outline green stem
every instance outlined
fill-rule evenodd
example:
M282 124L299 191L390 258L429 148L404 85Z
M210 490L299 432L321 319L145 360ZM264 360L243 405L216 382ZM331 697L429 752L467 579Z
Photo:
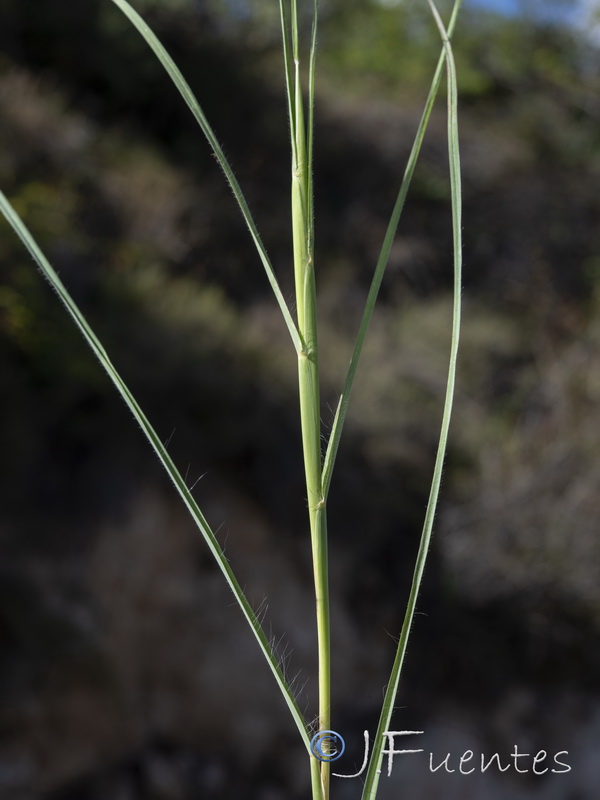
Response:
M313 31L311 41L308 107L308 132L305 123L304 102L301 83L296 0L292 0L289 24L284 2L280 3L282 22L292 145L292 180L291 193L293 252L298 329L302 345L298 358L298 371L300 414L314 577L318 647L318 676L319 692L318 731L330 728L330 629L326 509L322 491L322 470L316 291L313 252L312 169L312 135L314 92L314 70L316 39L316 2L314 6ZM329 800L330 765L312 760L311 769L314 800Z
M292 200L294 263L299 331L303 346L298 358L300 413L314 574L318 647L319 693L319 713L318 730L327 730L330 725L330 633L327 552L327 532L325 503L321 493L322 469L320 443L321 439L316 298L314 267L310 246L310 237L306 187L308 166L306 158L305 135L302 110L297 94L296 110L296 150L299 160L293 165L292 188ZM321 770L323 800L329 798L329 764L322 763Z
M324 789L321 774L321 765L319 761L312 756L310 761L311 765L311 778L312 800L324 800Z

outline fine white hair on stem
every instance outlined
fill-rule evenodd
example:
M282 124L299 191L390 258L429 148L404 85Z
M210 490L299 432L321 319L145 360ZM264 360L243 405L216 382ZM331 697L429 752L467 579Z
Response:
M190 488L190 491L193 491L197 485L208 473L208 471L200 475L193 484Z
M175 426L171 433L165 442L164 445L166 449L168 448L171 442L176 430Z

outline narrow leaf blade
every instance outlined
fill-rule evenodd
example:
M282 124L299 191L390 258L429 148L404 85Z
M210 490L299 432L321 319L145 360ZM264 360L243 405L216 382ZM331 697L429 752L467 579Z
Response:
M439 493L453 402L460 331L461 306L462 246L461 217L462 203L458 131L456 70L448 32L444 27L434 6L432 10L442 36L448 79L448 136L453 232L454 290L451 344L448 374L441 429L430 493L406 610L399 641L383 704L373 750L366 776L362 800L375 800L383 756L382 749L384 732L389 729L398 689L399 681L412 625L430 543ZM456 1L451 21L456 18L460 0Z
M347 414L351 393L362 351L385 271L408 191L410 186L442 77L445 58L445 49L439 58L426 102L409 157L401 185L388 225L380 253L373 276L341 395L339 400L326 450L323 468L323 496L327 499L343 428ZM454 29L461 0L456 0L448 30L450 36Z
M172 80L200 126L222 169L229 183L250 233L287 326L297 352L301 351L301 341L295 324L280 288L267 252L262 241L246 200L233 171L197 99L175 63L158 38L143 19L126 0L111 0L130 21L149 45Z
M39 268L58 295L63 304L139 425L171 480L206 542L253 633L282 693L308 751L310 744L305 723L276 656L256 615L239 584L212 530L158 435L148 420L86 319L33 237L5 195L0 190L0 210L36 262Z

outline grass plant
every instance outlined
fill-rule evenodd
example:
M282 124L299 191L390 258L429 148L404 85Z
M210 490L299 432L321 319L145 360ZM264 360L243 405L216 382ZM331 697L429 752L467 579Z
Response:
M88 322L7 197L0 191L0 209L60 298L68 312L143 431L204 538L253 633L289 709L309 758L313 800L330 800L330 763L318 760L311 751L311 733L331 729L331 676L327 530L327 502L341 437L360 358L396 232L444 70L448 80L448 136L454 248L454 306L448 374L440 436L428 503L406 611L363 787L362 800L374 800L377 795L385 731L389 728L433 528L452 408L459 338L461 275L461 199L457 117L457 81L451 43L461 0L455 1L447 29L432 1L428 2L442 41L442 50L377 261L347 373L324 454L322 448L319 378L319 353L315 267L315 233L313 209L313 132L318 9L317 0L312 0L312 32L306 49L300 41L298 0L279 0L291 145L291 203L296 319L284 299L273 267L238 181L194 93L155 34L127 0L111 0L134 26L157 56L200 126L231 187L286 324L298 364L299 406L315 588L318 665L318 715L315 729L305 721L272 644L232 570L215 535L171 457ZM304 48L308 65L304 74Z

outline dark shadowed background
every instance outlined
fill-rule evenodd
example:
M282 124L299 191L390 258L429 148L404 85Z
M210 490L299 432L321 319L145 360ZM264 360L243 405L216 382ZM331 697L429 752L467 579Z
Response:
M455 413L434 540L394 717L394 728L426 731L403 744L426 752L398 758L391 778L382 778L380 800L595 800L600 779L600 293L600 57L593 40L540 16L502 17L466 8L456 34L464 179L464 325ZM277 689L211 557L134 423L20 243L4 223L0 224L0 797L4 800L300 800L309 794L307 760ZM253 246L222 175L193 119L143 41L108 0L0 0L0 183L69 287L184 473L210 521L255 606L262 608L309 718L316 713L315 630L293 351ZM358 379L331 492L330 525L334 690L333 725L348 741L338 772L353 773L362 761L363 730L374 732L405 604L432 472L449 351L452 267L445 105L442 91L400 226ZM438 35L424 4L323 0L317 96L315 190L324 431L330 426L368 285L439 51ZM292 298L287 134L276 2L137 0L198 95L240 179L288 299ZM515 745L529 756L505 772L430 773L427 754L455 769L466 749L510 764ZM360 798L361 780L335 781L334 800ZM548 751L545 774L533 775L533 753ZM572 770L552 773L557 752Z

